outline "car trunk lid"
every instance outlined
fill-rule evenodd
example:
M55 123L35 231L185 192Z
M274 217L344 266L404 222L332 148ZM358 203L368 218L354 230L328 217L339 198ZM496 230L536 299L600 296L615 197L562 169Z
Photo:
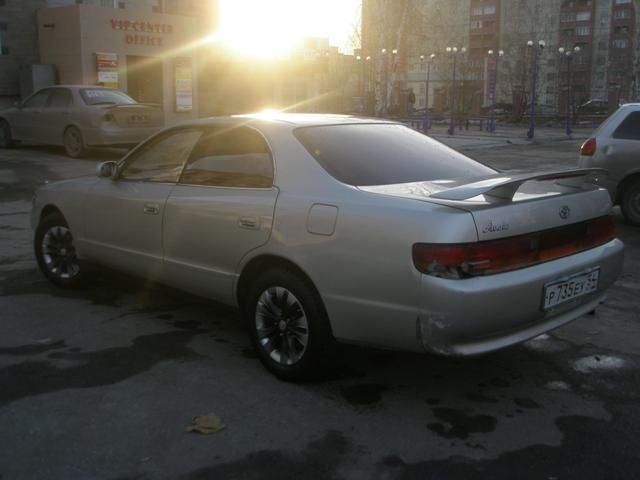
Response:
M105 114L109 114L118 127L162 127L164 123L164 117L162 112L158 105L154 104L137 103L135 104L122 104L105 106Z
M412 199L445 205L468 211L474 217L479 241L492 240L556 228L606 215L610 211L611 203L607 192L595 183L607 173L604 169L579 169L565 171L513 175L502 173L471 180L445 180L393 185L358 187L363 191Z

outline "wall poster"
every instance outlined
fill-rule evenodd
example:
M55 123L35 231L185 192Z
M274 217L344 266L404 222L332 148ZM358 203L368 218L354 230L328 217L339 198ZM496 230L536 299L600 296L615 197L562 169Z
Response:
M192 65L191 58L185 57L178 57L175 61L175 72L176 112L188 112L193 110L193 93L192 70Z
M117 54L111 53L96 53L97 84L103 86L113 88L118 88L118 65Z

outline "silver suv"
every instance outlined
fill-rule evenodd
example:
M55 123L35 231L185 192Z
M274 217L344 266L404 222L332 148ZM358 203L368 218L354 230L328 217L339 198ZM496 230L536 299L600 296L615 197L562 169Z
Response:
M609 176L602 184L608 189L615 204L619 204L625 218L632 224L640 225L640 103L623 105L607 119L581 147L579 162L579 167L601 167L609 170Z

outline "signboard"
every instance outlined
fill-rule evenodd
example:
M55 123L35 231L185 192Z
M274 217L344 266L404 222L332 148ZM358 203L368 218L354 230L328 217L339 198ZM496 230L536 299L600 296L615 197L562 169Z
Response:
M190 112L193 108L193 94L192 67L191 58L185 57L178 57L175 61L175 70L176 112Z
M118 65L117 54L111 53L96 53L97 84L107 87L118 88Z
M126 44L153 46L163 47L163 40L162 35L172 34L174 30L173 24L165 24L153 23L146 21L138 21L126 20L112 18L110 21L112 30L117 30L126 32L125 39Z

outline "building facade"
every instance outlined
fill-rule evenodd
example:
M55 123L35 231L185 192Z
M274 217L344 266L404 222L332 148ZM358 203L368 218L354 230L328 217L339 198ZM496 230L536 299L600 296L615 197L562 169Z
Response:
M374 69L378 105L384 104L384 90L395 92L407 84L417 92L416 107L424 107L427 100L432 111L445 112L451 108L452 98L456 98L456 110L468 116L485 114L495 101L521 115L525 114L531 101L534 74L536 87L535 94L538 111L549 114L565 114L570 92L574 108L589 100L609 104L613 110L619 103L638 100L640 92L638 73L640 62L640 33L637 25L640 0L455 0L402 0L394 3L381 0L363 0L362 51L376 59ZM385 68L385 59L378 53L383 45L396 49L397 61L391 69ZM391 84L384 88L386 71L391 73ZM459 49L455 55L447 51L447 46ZM433 53L436 57L432 62L424 61ZM428 96L426 88L428 72L430 77ZM457 66L454 80L453 63ZM544 48L538 47L540 41L544 42ZM527 45L531 39L533 47Z
M3 54L0 58L0 95L6 104L18 98L24 98L35 89L52 83L102 85L121 89L139 101L159 104L165 113L165 121L170 124L186 118L198 116L198 71L200 52L207 47L205 40L214 25L213 1L207 0L83 0L34 0L28 1L0 0L0 25L6 24L2 31ZM54 74L42 76L34 66L51 66ZM24 80L30 77L35 80L30 82Z

